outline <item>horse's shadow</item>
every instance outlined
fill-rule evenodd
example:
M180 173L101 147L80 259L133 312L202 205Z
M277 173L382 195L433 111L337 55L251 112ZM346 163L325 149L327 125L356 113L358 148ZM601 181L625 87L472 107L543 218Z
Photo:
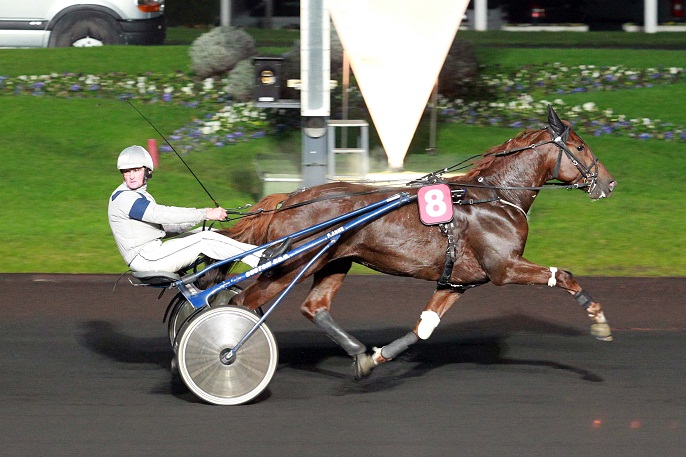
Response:
M440 326L429 340L418 342L395 360L383 366L383 373L375 373L369 378L356 382L345 383L339 390L339 395L389 390L409 379L419 377L446 365L457 364L532 366L566 371L590 382L603 382L603 378L589 370L551 360L535 359L524 359L507 357L509 336L518 333L542 334L575 337L587 334L576 329L557 325L525 315L517 314L492 319ZM301 332L281 336L277 332L277 340L287 341L279 347L280 366L316 373L330 378L353 379L353 369L346 366L342 372L337 365L330 369L331 360L342 357L349 360L338 346L308 332ZM395 328L370 331L366 330L351 332L360 340L372 346L381 346L406 333L408 329ZM313 338L318 344L312 344Z
M585 334L573 328L556 325L524 315L510 315L497 318L440 326L429 340L419 342L404 353L396 360L383 366L383 371L355 383L349 357L334 343L317 331L276 331L275 335L279 348L279 369L294 369L318 374L330 379L340 379L346 381L337 390L336 395L344 395L389 390L403 383L408 379L420 377L441 367L454 364L499 365L514 365L539 367L565 371L589 382L603 382L602 377L588 370L550 360L538 359L522 359L507 357L509 337L517 333L529 333L575 337ZM160 337L150 338L129 336L113 323L106 321L92 321L85 323L81 341L86 348L116 362L131 364L148 364L169 370L173 352L167 338ZM384 345L407 332L407 328L386 328L382 329L351 331L355 336L371 347ZM172 381L155 389L155 393L164 393L189 398L188 391L179 378L172 376Z

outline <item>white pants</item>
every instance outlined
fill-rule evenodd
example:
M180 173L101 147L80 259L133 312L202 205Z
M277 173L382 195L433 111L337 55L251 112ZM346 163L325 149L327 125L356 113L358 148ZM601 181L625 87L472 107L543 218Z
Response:
M157 241L146 244L129 266L133 271L159 271L176 272L191 265L201 254L216 260L226 259L255 248L253 245L240 242L211 230L190 232L164 242ZM252 267L257 266L262 251L242 257L241 261Z

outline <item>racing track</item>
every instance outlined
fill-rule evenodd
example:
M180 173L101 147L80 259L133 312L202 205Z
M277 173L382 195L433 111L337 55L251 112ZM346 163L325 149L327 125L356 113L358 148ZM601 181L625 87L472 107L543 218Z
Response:
M201 403L178 381L172 381L168 367L172 354L161 319L171 293L158 302L156 290L131 287L124 278L113 291L116 276L12 274L0 276L1 311L0 330L0 456L438 456L686 456L686 317L683 300L686 278L579 278L582 285L605 306L616 337L613 343L598 342L588 335L589 322L572 298L559 290L530 286L482 287L468 292L448 313L429 341L418 344L400 359L377 368L369 380L354 381L349 359L298 313L297 304L306 289L297 288L268 321L280 347L280 365L266 393L253 404L222 408ZM350 276L334 304L332 315L369 346L386 343L405 333L414 323L434 286L428 282L385 276Z

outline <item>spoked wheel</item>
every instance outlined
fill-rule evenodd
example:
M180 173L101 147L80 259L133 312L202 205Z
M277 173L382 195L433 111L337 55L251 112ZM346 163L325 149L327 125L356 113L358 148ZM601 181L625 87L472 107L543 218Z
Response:
M171 301L167 312L168 318L168 334L170 342L173 346L177 335L181 327L186 320L197 311L185 298L180 292ZM241 292L242 288L238 286L233 286L216 294L210 304L212 308L227 305L233 296Z
M278 358L278 350L275 338L264 322L236 353L233 359L227 360L227 354L253 327L260 320L256 314L246 309L233 306L223 306L216 308L203 310L188 320L180 330L175 349L180 374L184 382L191 391L206 402L219 405L236 405L245 403L255 398L267 387L276 369Z

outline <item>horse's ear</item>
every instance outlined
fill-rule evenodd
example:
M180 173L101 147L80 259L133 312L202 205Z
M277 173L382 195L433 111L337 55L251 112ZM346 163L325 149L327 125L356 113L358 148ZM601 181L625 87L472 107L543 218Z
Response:
M550 127L555 133L555 134L559 136L563 134L566 128L566 127L557 114L551 105L547 105L548 117L548 123Z

